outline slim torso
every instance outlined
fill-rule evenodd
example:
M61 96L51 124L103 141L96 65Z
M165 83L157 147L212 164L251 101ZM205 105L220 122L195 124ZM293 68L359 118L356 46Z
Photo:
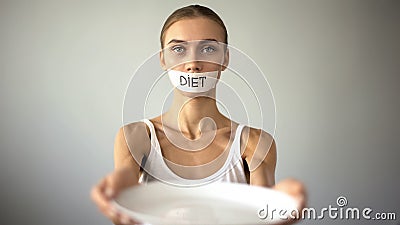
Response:
M235 136L235 132L238 124L232 123L232 126L221 127L214 132L205 133L192 144L190 139L186 142L177 142L174 138L182 134L178 131L162 125L160 118L160 116L151 120L152 124L154 125L156 136L151 138L157 138L166 165L176 174L181 177L191 179L198 179L207 177L219 170L224 164L228 157ZM211 142L207 136L212 136Z

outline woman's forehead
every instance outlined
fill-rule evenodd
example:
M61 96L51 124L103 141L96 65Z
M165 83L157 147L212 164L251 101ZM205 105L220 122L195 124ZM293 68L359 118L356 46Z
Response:
M219 42L224 42L225 37L224 36L224 32L222 28L219 24L214 21L210 19L200 17L198 18L182 19L172 24L167 30L165 34L164 43L168 43L172 40L190 41L197 40L216 40Z

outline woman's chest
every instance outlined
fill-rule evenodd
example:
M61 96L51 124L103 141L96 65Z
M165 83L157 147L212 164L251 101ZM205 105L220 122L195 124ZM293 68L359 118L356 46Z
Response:
M219 161L224 162L229 154L234 138L233 132L223 130L212 132L202 134L200 138L193 140L187 138L180 133L171 131L166 132L157 128L156 130L157 137L164 160L169 163L184 166L200 166L211 163L222 164L217 162Z

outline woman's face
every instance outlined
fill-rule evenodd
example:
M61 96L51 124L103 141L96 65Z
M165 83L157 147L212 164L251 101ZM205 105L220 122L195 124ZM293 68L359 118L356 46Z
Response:
M223 43L225 38L223 29L219 24L208 18L199 18L183 19L172 24L166 31L164 38L164 50L160 52L160 58L163 69L170 70L170 69L185 72L197 73L215 71L223 71L226 67L228 63L229 55L225 44Z

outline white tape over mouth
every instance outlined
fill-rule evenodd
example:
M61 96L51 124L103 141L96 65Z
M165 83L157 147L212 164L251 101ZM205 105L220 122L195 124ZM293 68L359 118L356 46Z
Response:
M175 70L168 70L168 75L170 80L174 87L178 88L180 90L185 92L196 93L206 92L212 89L217 85L218 79L217 79L219 71L215 71L200 73L191 73L183 72Z

